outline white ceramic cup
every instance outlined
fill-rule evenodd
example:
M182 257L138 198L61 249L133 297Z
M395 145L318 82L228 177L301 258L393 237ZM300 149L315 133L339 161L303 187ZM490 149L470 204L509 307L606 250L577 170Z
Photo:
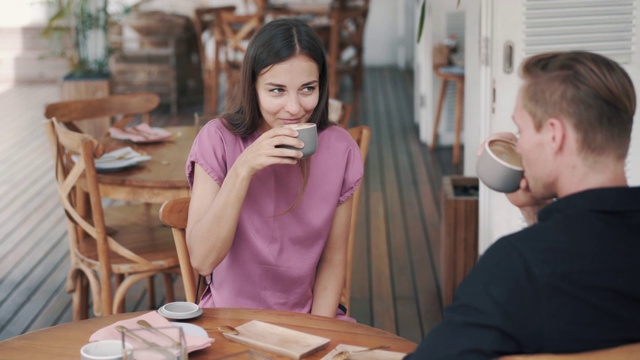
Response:
M179 301L166 304L162 307L163 311L170 315L179 315L192 313L196 312L199 308L197 304L189 302L183 301Z
M298 133L297 138L304 143L304 148L296 148L296 147L284 145L280 147L296 150L302 151L303 155L303 158L309 157L315 153L317 149L317 128L315 123L301 123L297 124L285 125L284 127L295 129Z
M476 170L479 179L487 186L493 190L504 193L510 193L518 190L524 172L519 154L515 150L515 143L505 139L495 138L486 141L484 148L477 163Z
M103 340L101 341L92 342L83 346L80 351L82 360L118 360L123 359L123 355L122 340ZM132 348L127 342L125 346L127 348Z

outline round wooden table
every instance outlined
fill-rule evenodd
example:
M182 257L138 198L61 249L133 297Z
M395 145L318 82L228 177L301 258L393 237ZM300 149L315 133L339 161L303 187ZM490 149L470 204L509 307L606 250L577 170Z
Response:
M186 321L204 328L210 337L215 338L215 342L210 347L189 353L189 359L216 359L225 355L241 352L252 348L227 340L216 328L220 325L239 326L251 320L258 320L319 336L331 339L330 343L323 349L304 358L309 360L320 359L340 344L344 344L370 347L385 344L390 345L389 351L408 353L414 351L417 344L393 334L369 326L331 318L299 313L270 310L252 309L207 308L199 318ZM147 312L138 312L114 315L68 323L28 333L0 342L0 352L2 359L21 359L25 358L44 359L72 359L80 357L80 349L94 332L117 321L139 316ZM259 349L254 349L274 359L287 359L287 358Z
M168 200L190 196L189 188L185 172L186 160L198 130L195 126L178 126L164 128L174 133L174 137L170 140L156 143L144 144L135 144L107 137L101 138L100 142L104 144L106 151L110 151L127 146L131 147L138 152L150 155L152 159L141 163L135 166L121 171L97 173L101 196L117 200L134 201L149 203L162 203Z

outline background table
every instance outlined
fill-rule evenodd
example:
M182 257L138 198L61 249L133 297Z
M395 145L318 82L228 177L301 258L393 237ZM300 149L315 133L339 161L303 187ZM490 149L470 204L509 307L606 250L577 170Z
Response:
M258 320L331 339L330 343L323 349L304 358L309 360L320 359L339 344L345 344L369 347L384 344L390 345L389 351L409 353L416 349L416 344L393 334L369 326L326 317L297 313L272 310L213 308L204 310L203 315L190 321L186 321L204 328L210 336L216 340L210 347L190 353L189 359L214 359L230 354L250 349L250 347L227 340L216 328L220 325L239 326L251 320ZM65 359L80 358L80 348L86 343L92 333L117 321L143 315L145 312L121 314L79 321L36 331L22 335L0 342L0 356L4 359L21 359L25 358L44 359ZM275 359L288 359L262 350L258 351Z
M125 170L113 172L103 172L98 174L101 196L117 200L134 201L149 203L162 203L167 200L189 196L189 189L185 171L186 160L198 130L195 126L166 127L165 129L174 133L174 137L170 140L151 144L135 144L106 137L99 141L105 145L106 152L129 145L136 151L149 155L153 158Z

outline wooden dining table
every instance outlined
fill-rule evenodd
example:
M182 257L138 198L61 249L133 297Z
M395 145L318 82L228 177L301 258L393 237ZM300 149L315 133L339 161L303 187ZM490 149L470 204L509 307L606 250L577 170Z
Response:
M238 353L252 349L273 359L289 359L270 352L227 340L216 328L224 324L237 327L252 320L256 320L331 339L327 346L303 358L308 360L321 359L340 344L352 345L364 347L372 347L384 344L389 345L388 351L407 353L414 351L417 344L394 334L369 326L338 319L307 314L273 310L229 308L206 308L202 315L194 319L184 321L202 327L215 342L209 347L189 353L189 359L216 359L231 354ZM21 359L25 358L44 359L67 359L80 357L80 348L89 341L89 337L96 331L119 321L143 315L147 312L135 312L119 314L67 323L17 336L0 342L0 359Z
M117 171L98 173L98 180L101 196L116 200L133 201L148 203L162 203L168 200L189 196L189 187L185 172L186 160L198 130L197 126L177 126L163 128L173 133L171 138L164 141L152 143L133 143L106 136L98 140L105 146L105 151L110 151L130 145L137 152L151 156L151 160L145 161L131 167Z

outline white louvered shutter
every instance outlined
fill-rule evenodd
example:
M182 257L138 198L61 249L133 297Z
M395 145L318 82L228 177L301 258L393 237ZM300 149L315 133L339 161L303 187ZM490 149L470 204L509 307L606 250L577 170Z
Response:
M622 64L630 64L634 50L637 15L636 0L524 0L523 49L525 57L538 53L551 51L584 50L602 54L611 58Z

